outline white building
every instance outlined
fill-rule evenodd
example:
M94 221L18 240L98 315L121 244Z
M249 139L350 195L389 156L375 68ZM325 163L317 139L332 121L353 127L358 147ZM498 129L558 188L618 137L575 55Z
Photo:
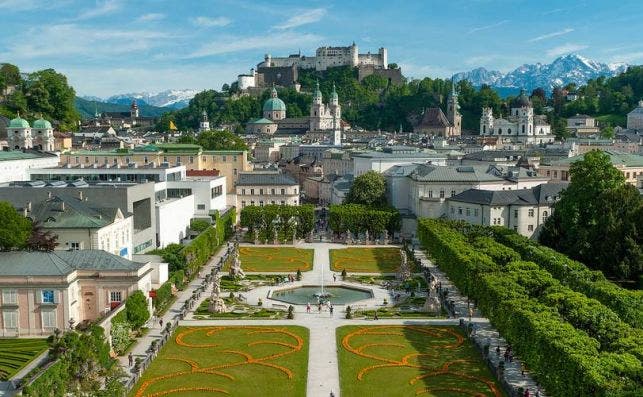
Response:
M203 132L211 130L210 129L210 124L208 118L208 116L205 110L202 111L202 116L201 120L199 124L199 132Z
M559 200L560 193L566 184L549 184L545 183L529 189L504 191L496 191L472 189L467 190L447 199L447 219L462 220L476 225L495 226L504 226L512 229L524 236L532 238L537 238L544 223L552 213L554 204Z
M421 163L419 162L435 165L446 166L447 156L430 150L425 150L421 151L414 147L396 146L384 147L382 151L353 152L352 156L353 160L353 176L359 176L369 171L384 172L394 166L412 162Z
M539 115L534 115L534 110L531 102L523 89L520 95L512 101L510 114L506 119L502 118L494 118L492 109L487 107L483 108L480 123L480 135L485 136L496 136L504 143L540 144L544 144L553 142L555 138L551 133L551 127L547 122L545 116Z
M33 169L56 167L59 161L59 155L54 153L47 153L31 151L26 151L11 150L7 151L0 151L0 183L27 180L29 179L29 171Z
M282 205L299 205L299 184L291 177L283 173L272 171L252 171L254 172L241 173L236 187L237 203L236 207L240 210L246 206L253 205L263 206L271 204Z
M309 56L303 56L300 54L291 55L287 57L273 57L269 54L265 54L264 61L258 64L258 68L265 67L287 67L294 66L304 69L314 69L318 71L322 71L331 67L344 66L372 66L376 68L384 69L388 69L388 56L386 48L379 48L377 54L365 53L360 55L358 47L354 42L352 45L344 47L331 47L327 46L317 48L315 57Z
M23 215L42 225L45 230L50 232L58 237L58 250L102 250L131 260L132 250L133 218L131 214L123 214L119 208L105 208L87 200L83 195L83 191L79 190L78 194L75 198L65 194L51 194L47 200L41 201L27 202L23 210Z
M21 119L19 115L15 119L11 120L7 129L7 140L9 148L14 149L36 149L46 151L53 151L55 140L52 126L50 122L41 118L33 122L33 127L29 125L28 120Z
M640 100L637 107L627 114L627 128L635 130L643 130L643 100Z
M334 131L335 133L333 137L333 145L341 145L341 106L338 100L338 96L334 84L330 99L327 105L323 103L322 93L319 87L319 83L317 83L312 102L310 113L310 131Z
M195 196L191 194L181 197L168 197L158 200L155 204L156 226L157 246L162 248L172 243L179 243L188 236L191 220L194 216L195 200Z

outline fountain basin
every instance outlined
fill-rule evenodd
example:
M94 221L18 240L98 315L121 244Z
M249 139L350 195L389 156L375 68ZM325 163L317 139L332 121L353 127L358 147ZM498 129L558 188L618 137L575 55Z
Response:
M300 287L288 288L271 291L267 298L297 305L317 304L319 295L321 291L321 286L302 286ZM324 301L329 301L334 304L344 305L367 299L373 298L373 293L370 289L347 286L324 286Z

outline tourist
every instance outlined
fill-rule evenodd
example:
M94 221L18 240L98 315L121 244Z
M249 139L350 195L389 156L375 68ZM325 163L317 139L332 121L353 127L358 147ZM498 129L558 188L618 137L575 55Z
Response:
M500 345L497 345L496 352L497 356L499 356L501 351Z
M309 302L308 301L306 308L307 313L310 313L311 311L311 306Z
M333 281L336 282L336 274L333 274Z
M131 367L132 366L134 361L133 358L133 354L130 352L128 356L129 367Z
M377 311L375 311L374 318L374 320L378 320L378 316Z
M529 389L525 389L524 396L525 397L530 397L530 394Z
M318 305L318 312L321 313L322 309L322 305L321 301Z
M535 394L535 397L541 397L542 395L542 393L540 387L538 387Z
M160 328L163 328L163 319L161 318L160 317L159 322Z
M330 316L332 317L333 315L334 308L332 304L329 307Z

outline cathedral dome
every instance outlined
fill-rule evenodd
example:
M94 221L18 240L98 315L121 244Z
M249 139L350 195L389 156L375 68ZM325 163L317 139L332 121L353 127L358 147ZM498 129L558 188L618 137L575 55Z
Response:
M39 120L34 121L33 126L34 129L52 129L52 126L50 122L42 118L38 119Z
M532 107L532 104L530 100L526 94L525 95L525 90L523 89L518 97L515 98L512 102L511 107L513 108Z
M27 120L23 119L18 115L19 116L14 119L10 120L9 128L30 128L30 126Z
M286 106L284 102L280 99L277 97L272 97L274 98L270 98L264 102L263 109L264 112L281 111L286 111Z

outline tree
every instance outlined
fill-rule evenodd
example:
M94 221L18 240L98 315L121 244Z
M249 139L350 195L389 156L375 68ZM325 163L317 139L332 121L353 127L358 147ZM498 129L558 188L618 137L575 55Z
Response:
M240 137L228 131L203 131L196 139L198 144L202 146L206 150L249 150L244 140Z
M642 259L641 247L643 242L641 236L643 228L643 202L636 188L627 184L622 173L611 164L609 155L601 151L592 151L585 154L584 159L573 163L570 168L571 183L561 194L561 199L555 205L553 214L546 222L540 235L540 242L585 263L595 269L603 270L606 274L619 277L636 278L641 273Z
M17 213L14 207L9 202L0 201L0 225L3 225L0 228L0 250L5 251L16 249L24 248L31 233L32 227L31 222L26 218Z
M58 244L58 236L54 234L50 230L46 230L43 226L41 222L36 222L32 224L31 236L28 238L27 245L28 249L32 250L41 251L53 251Z
M127 320L132 326L135 329L139 329L146 323L150 316L148 308L147 299L141 290L139 290L130 295L125 302L126 308L125 308Z
M355 178L353 183L345 200L345 203L350 204L359 204L376 207L381 207L386 205L386 183L383 176L375 171L370 171Z

